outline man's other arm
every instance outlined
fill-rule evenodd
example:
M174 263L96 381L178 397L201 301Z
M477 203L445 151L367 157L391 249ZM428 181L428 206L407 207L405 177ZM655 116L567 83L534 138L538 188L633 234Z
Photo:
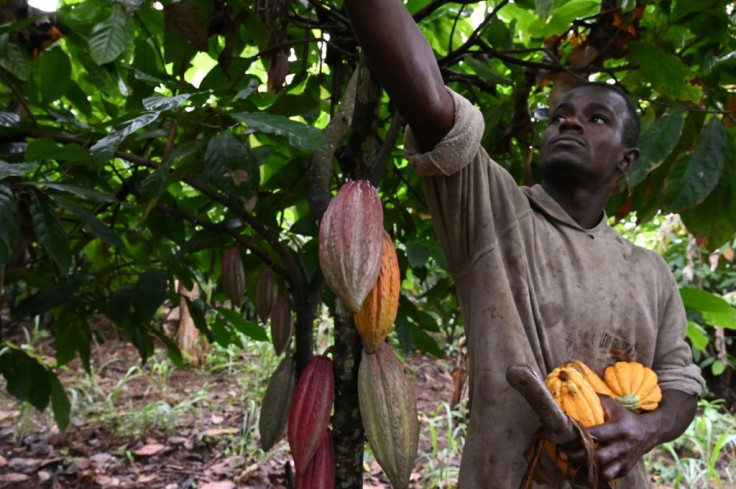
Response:
M411 16L399 0L345 0L352 26L373 71L412 130L422 151L430 151L453 127L455 113L452 98L446 90L433 52Z
M658 445L675 439L686 430L694 417L697 406L697 396L674 390L664 390L662 400L656 410L640 414L631 413L613 399L606 396L601 396L607 419L606 423L588 429L589 433L598 441L599 446L595 451L601 473L608 481L624 476L632 469L642 456ZM579 466L585 462L584 453L580 451L569 454L569 459L573 466Z

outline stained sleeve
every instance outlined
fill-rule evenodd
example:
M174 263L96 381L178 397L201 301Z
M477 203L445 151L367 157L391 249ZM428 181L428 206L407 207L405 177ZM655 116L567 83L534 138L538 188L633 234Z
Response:
M658 376L659 385L662 390L672 389L695 395L700 395L706 386L699 367L692 362L692 349L686 341L687 322L685 309L676 282L663 259L658 257L659 261L658 266L661 295L660 304L662 312L658 330L655 355L653 367Z
M499 237L504 231L516 223L518 213L529 208L528 199L507 171L492 160L480 144L484 129L483 115L469 101L448 88L455 104L455 122L449 133L429 152L421 153L409 127L405 133L405 151L410 167L422 177L425 194L438 238L442 246L451 273L456 277L465 273L477 259L497 246Z

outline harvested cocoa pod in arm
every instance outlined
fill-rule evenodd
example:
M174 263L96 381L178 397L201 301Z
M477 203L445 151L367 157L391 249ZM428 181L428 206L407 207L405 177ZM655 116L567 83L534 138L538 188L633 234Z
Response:
M451 97L445 89L443 80L433 52L411 16L400 0L344 0L355 34L372 69L402 115L411 127L419 144L423 151L431 150L451 128L454 122L454 106Z

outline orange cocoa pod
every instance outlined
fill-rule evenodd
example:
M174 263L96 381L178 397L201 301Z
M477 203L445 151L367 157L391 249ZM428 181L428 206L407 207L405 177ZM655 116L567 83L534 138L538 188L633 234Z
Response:
M355 325L362 339L364 349L368 353L374 353L380 343L384 341L393 325L397 315L400 293L400 272L395 247L389 234L384 231L383 246L380 271L377 281L363 302L361 308L354 316Z
M365 298L377 280L381 265L383 233L383 211L381 202L376 190L367 180L355 180L347 183L341 187L336 196L332 198L322 218L319 231L319 255L320 265L327 285L338 296L349 313L354 314L359 310Z
M240 251L237 246L231 246L225 253L222 260L221 269L221 277L223 290L228 298L236 307L240 307L243 303L244 299L245 285L245 274Z
M279 355L285 351L289 345L292 333L292 322L291 313L288 296L282 295L277 298L271 314L271 325L270 323L271 338L276 354Z
M328 430L331 409L334 402L334 380L332 360L324 355L313 356L298 381L292 399L287 429L287 437L297 474L304 474Z

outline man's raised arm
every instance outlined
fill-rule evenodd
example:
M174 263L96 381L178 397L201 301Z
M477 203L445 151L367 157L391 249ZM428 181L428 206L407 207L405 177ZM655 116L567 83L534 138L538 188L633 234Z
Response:
M446 90L433 52L412 18L400 0L344 0L353 28L372 69L398 109L410 126L422 151L429 151L449 132L454 122L454 105L451 97Z

